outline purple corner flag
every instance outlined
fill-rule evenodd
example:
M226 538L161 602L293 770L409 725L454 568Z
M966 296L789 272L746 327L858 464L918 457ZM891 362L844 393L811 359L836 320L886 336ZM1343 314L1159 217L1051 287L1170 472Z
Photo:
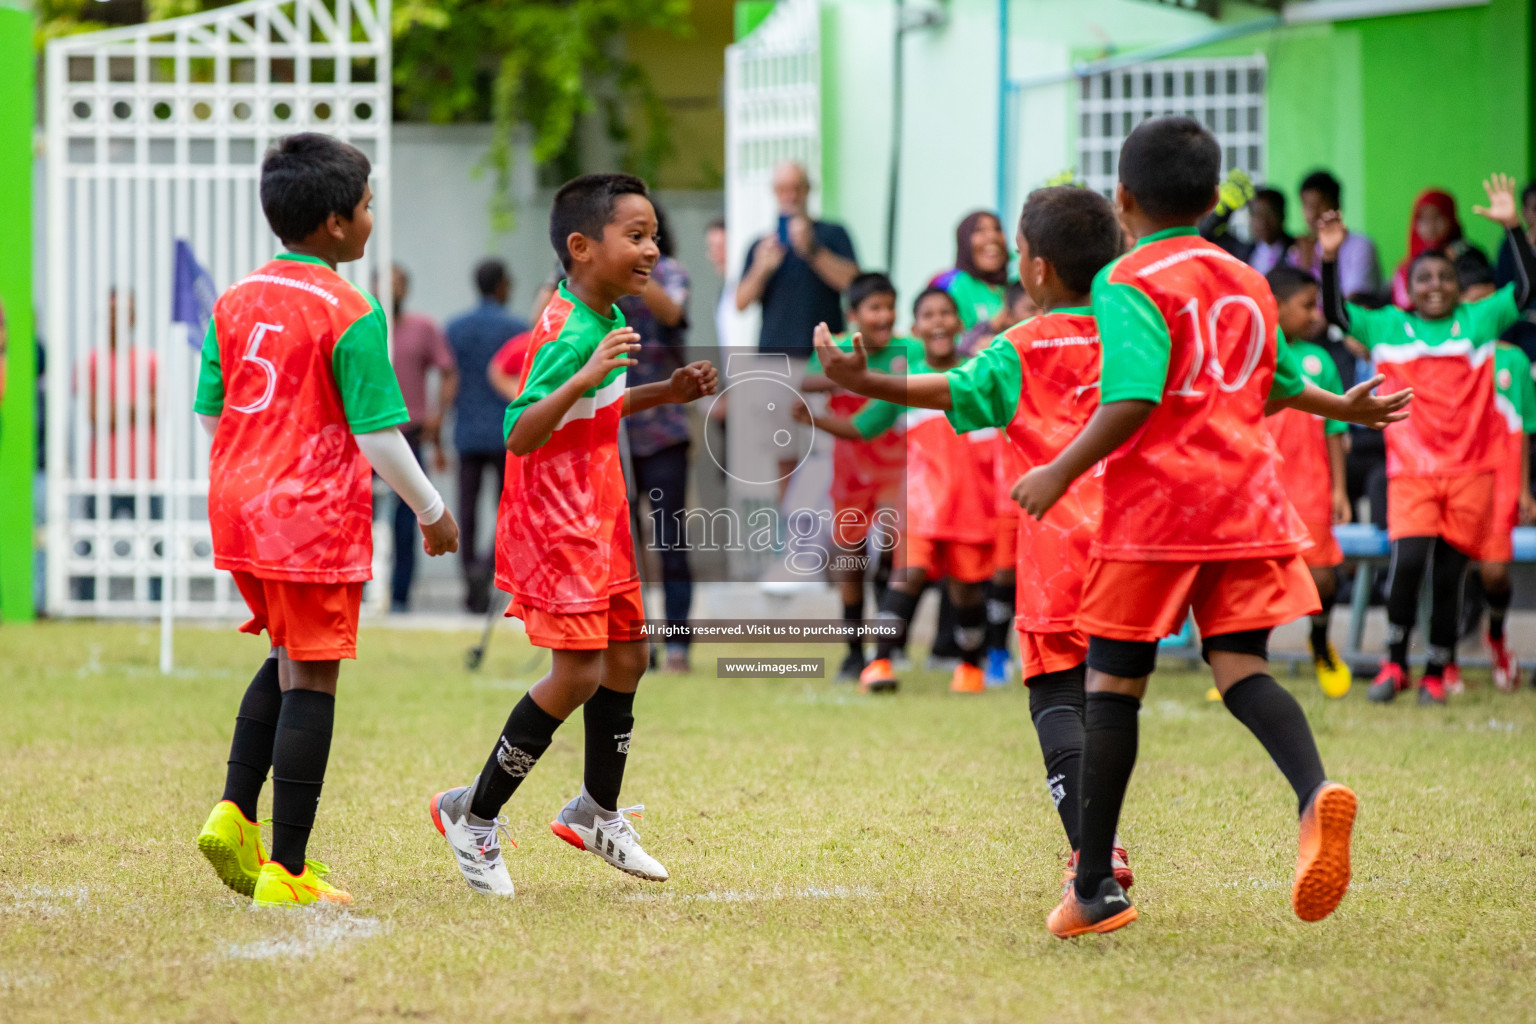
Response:
M176 239L175 247L174 286L172 302L172 321L188 324L195 330L189 333L189 341L193 347L201 347L217 296L217 291L210 275L197 261L189 243L183 239Z

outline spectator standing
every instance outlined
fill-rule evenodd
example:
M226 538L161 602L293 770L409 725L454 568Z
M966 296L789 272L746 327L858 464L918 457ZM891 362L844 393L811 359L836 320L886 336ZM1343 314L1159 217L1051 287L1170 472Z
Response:
M684 622L690 614L692 582L683 533L691 431L686 408L668 403L628 415L624 421L636 492L645 501L652 523L652 539L658 549L665 603L665 618L670 622ZM689 362L685 351L690 277L674 256L675 246L663 209L657 205L658 241L661 256L642 295L622 297L617 303L628 325L640 335L641 345L627 374L630 387L669 380L673 372ZM687 640L667 642L665 668L669 671L689 671Z
M446 335L460 374L455 404L454 446L458 456L459 521L461 525L460 551L466 582L466 609L479 615L488 609L493 571L493 530L486 531L487 546L480 545L478 513L482 484L487 471L493 472L498 500L504 484L506 452L502 426L507 401L492 387L488 373L493 358L508 340L528 330L528 325L505 309L513 291L513 280L504 262L492 257L481 261L474 270L474 280L480 299L479 306L449 322Z
M789 359L790 385L798 390L813 348L812 334L817 324L824 321L835 334L845 329L840 294L860 271L847 229L836 223L813 220L807 212L811 188L807 172L801 164L787 160L774 170L772 187L780 211L776 231L755 240L748 252L734 299L739 312L761 303L760 352L785 354ZM791 403L779 401L773 410L763 407L761 423L766 435L799 436L801 428L790 415ZM798 459L789 456L778 460L781 497ZM786 452L799 451L797 446L787 445Z
M934 278L930 285L948 291L958 307L963 328L966 332L985 322L995 335L1010 326L1006 310L1005 294L1009 256L1006 237L997 214L982 210L970 213L957 225L955 266Z
M1404 310L1413 309L1408 280L1408 270L1413 261L1422 253L1434 251L1443 252L1452 263L1475 247L1465 240L1454 197L1444 190L1432 188L1422 192L1415 200L1410 217L1407 254L1394 273L1391 284L1393 303Z
M1308 233L1296 240L1289 250L1287 262L1316 276L1320 274L1322 258L1321 247L1317 240L1318 223L1324 214L1341 211L1342 187L1339 181L1327 170L1317 170L1307 175L1300 184L1299 193ZM1348 301L1368 305L1377 303L1382 284L1376 245L1366 236L1350 230L1337 255L1338 282L1343 295Z
M392 266L392 287L394 322L394 342L391 360L410 419L399 428L418 464L424 443L433 446L433 469L438 472L446 471L447 461L441 438L442 409L453 403L458 389L457 368L441 327L428 315L407 311L404 303L410 287L410 275L399 263ZM395 612L408 612L419 533L416 513L396 494L393 522L394 562L391 580L391 609ZM429 399L428 374L434 370L441 376L436 402Z

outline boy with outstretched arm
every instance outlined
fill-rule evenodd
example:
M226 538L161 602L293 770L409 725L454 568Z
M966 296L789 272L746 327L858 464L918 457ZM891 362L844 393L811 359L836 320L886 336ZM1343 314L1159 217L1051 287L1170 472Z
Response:
M1516 322L1531 293L1536 264L1520 220L1514 180L1502 174L1483 182L1490 204L1474 211L1502 225L1516 258L1516 281L1478 302L1463 302L1455 265L1442 250L1428 250L1411 261L1407 276L1413 311L1391 306L1374 311L1343 300L1338 281L1337 254L1348 232L1336 211L1325 214L1319 224L1324 316L1364 345L1389 387L1411 387L1416 395L1414 417L1386 431L1389 535L1392 543L1392 567L1388 598L1388 653L1367 697L1385 703L1410 686L1408 650L1424 573L1430 571L1432 593L1427 664L1418 690L1420 704L1439 705L1462 687L1456 657L1462 589L1467 568L1491 532L1504 430L1495 407L1494 358L1497 336Z
M1193 118L1165 117L1142 121L1121 146L1117 199L1123 224L1138 245L1098 273L1091 290L1102 346L1100 405L1079 435L1049 463L1027 472L1014 490L1026 514L1041 519L1081 477L1102 464L1104 514L1084 587L1078 623L1089 636L1078 871L1047 923L1057 937L1113 931L1138 915L1111 871L1116 822L1137 754L1137 716L1161 637L1173 632L1192 608L1217 687L1231 712L1253 731L1296 791L1302 821L1292 907L1303 920L1318 920L1334 910L1347 888L1355 794L1327 780L1304 712L1268 672L1267 643L1270 628L1319 611L1316 590L1300 552L1307 542L1306 530L1284 495L1263 417L1270 400L1338 420L1376 426L1402 416L1409 394L1372 398L1373 379L1338 397L1304 382L1277 331L1274 299L1261 275L1197 234L1195 224L1216 202L1222 151L1214 138Z
M1329 643L1329 625L1337 590L1336 569L1344 560L1331 526L1351 521L1345 478L1347 424L1286 407L1265 421L1281 458L1280 473L1282 487L1304 523L1313 545L1301 552L1317 589L1321 610L1311 618L1309 642L1319 687L1327 697L1342 698L1352 686L1352 672ZM1265 277L1276 300L1279 329L1293 353L1302 376L1314 385L1336 394L1344 391L1335 362L1323 348L1302 339L1314 336L1323 324L1317 312L1319 291L1317 280L1310 273L1284 264L1271 270Z
M986 617L982 585L992 574L994 527L991 494L996 433L990 430L961 436L937 412L874 400L852 417L810 416L802 405L796 415L837 438L856 442L878 438L901 425L906 435L906 518L896 552L896 570L879 601L879 618L897 624L899 633L879 639L875 657L860 674L860 692L894 692L899 684L892 660L893 652L905 646L907 630L927 582L946 580L956 616L955 637L962 656L949 685L953 693L979 693L985 689L982 670ZM942 373L963 361L955 343L961 327L958 305L948 291L930 286L914 302L913 332L923 346L923 356L908 367L908 373ZM820 345L832 346L830 331L818 326L815 338Z
M898 429L868 440L839 438L833 443L831 496L833 507L831 559L827 576L840 589L844 622L856 626L864 617L867 552L871 530L880 527L878 542L881 575L892 560L892 534L902 516L901 500L906 460L906 435ZM886 275L874 272L857 275L844 292L851 332L860 334L872 363L884 369L903 373L916 348L909 338L895 336L897 290ZM838 389L826 376L817 354L812 354L801 389L807 393L831 392L826 407L828 416L852 416L868 403L864 397ZM838 681L858 682L866 666L863 640L856 637L848 641L848 652L839 668ZM836 342L846 348L852 343L846 336Z
M458 527L397 428L409 418L388 354L386 317L376 299L345 281L335 267L362 258L372 227L369 160L357 148L323 134L301 133L281 139L264 157L259 187L263 212L286 251L230 287L216 303L204 343L194 409L211 438L208 511L216 567L230 571L253 616L240 631L268 635L272 649L242 698L231 743L224 793L198 836L197 845L225 884L263 906L304 906L318 902L351 903L351 896L322 879L329 869L305 858L328 762L340 660L355 658L361 591L372 570L372 471L376 471L417 515L428 556L457 550ZM257 801L270 768L273 778L273 847L267 861L257 826Z
M706 360L678 368L667 380L626 389L625 372L640 341L615 304L619 297L643 293L659 257L656 216L644 182L627 174L591 174L568 181L554 196L549 237L567 275L538 320L523 366L519 396L506 409L507 475L497 522L497 586L513 595L506 615L522 618L531 644L552 649L552 668L514 707L480 774L471 784L434 795L428 804L432 823L445 838L467 883L476 893L510 897L515 890L501 855L498 833L507 829L500 810L552 742L553 734L577 708L583 708L586 733L583 789L557 815L550 828L562 840L640 878L664 882L668 871L644 850L627 816L642 809L618 807L633 725L633 700L649 654L617 439L620 418L661 404L691 402L716 390L716 371Z
M1025 466L1049 460L1072 440L1096 409L1100 354L1098 331L1087 302L1093 276L1121 251L1121 229L1107 200L1090 190L1062 185L1033 191L1023 208L1017 236L1021 280L1043 313L1012 327L971 360L944 373L922 373L904 379L875 372L866 365L858 349L844 355L823 344L820 349L828 374L849 390L917 408L943 410L956 432L1001 427ZM1044 757L1048 787L1070 845L1069 874L1080 846L1079 793L1083 761L1084 662L1088 640L1075 624L1089 549L1098 529L1102 499L1100 478L1091 474L1078 479L1043 520L1023 519L1018 538L1016 623L1031 714ZM1123 849L1115 849L1113 870L1123 886L1134 881Z

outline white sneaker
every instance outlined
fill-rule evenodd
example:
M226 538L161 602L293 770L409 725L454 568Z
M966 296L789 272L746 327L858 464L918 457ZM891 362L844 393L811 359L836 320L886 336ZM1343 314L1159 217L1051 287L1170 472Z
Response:
M511 898L514 894L514 887L501 856L500 834L517 847L507 830L508 819L504 816L489 820L474 816L469 809L476 783L434 795L429 802L429 811L433 824L445 838L455 855L456 862L470 888L477 893Z
M550 825L555 835L577 849L592 852L619 870L643 879L653 881L666 881L669 877L667 869L640 847L638 834L626 816L640 817L645 805L621 808L610 817L592 801L584 791L566 805Z

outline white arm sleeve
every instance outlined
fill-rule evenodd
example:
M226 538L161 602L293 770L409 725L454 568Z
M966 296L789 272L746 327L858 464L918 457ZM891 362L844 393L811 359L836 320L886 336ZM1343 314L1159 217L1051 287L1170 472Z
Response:
M211 438L215 435L220 419L219 415L198 414L198 418L204 431Z
M416 460L403 436L397 428L391 427L381 430L353 435L361 451L379 475L417 515L421 524L430 525L441 517L445 509L444 501Z

